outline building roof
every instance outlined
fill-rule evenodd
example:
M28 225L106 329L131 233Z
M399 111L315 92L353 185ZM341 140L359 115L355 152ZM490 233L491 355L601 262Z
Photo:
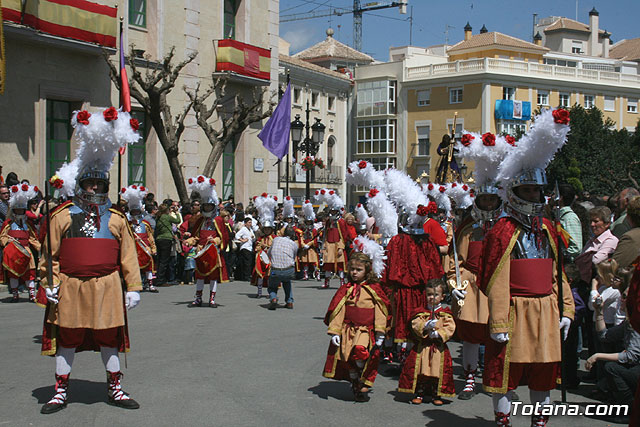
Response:
M549 49L520 39L497 32L489 32L485 33L474 35L468 40L464 40L451 47L448 51L449 53L482 47L497 46L502 46L513 49L531 49L539 51L542 53L549 51Z
M348 75L319 66L311 63L304 60L289 56L281 54L279 56L279 61L303 68L330 76L335 78L342 79L347 81L351 81Z
M584 23L574 20L567 18L563 17L558 19L550 25L545 28L544 31L545 33L553 31L564 30L570 30L590 33L590 26ZM604 33L604 30L599 30L600 34Z
M629 61L636 61L640 60L640 38L633 38L635 39L624 40L620 41L611 47L609 53L609 57L611 58Z
M356 50L336 40L329 34L325 40L310 47L292 56L301 59L310 60L322 58L331 58L344 59L352 61L365 62L369 63L375 61L372 57Z

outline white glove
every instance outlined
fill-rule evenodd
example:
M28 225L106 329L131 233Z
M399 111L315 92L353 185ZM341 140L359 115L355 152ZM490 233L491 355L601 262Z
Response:
M128 310L132 309L138 305L140 301L140 297L139 292L133 291L126 293L125 300L126 306Z
M309 249L309 245L304 245L304 249Z
M333 335L331 338L330 342L335 346L340 346L341 340L340 336L338 335Z
M48 301L54 304L55 304L59 303L58 296L59 287L49 288L48 287L45 289L46 295L46 297Z
M464 290L453 289L451 293L457 300L464 300L466 296L467 292L468 291Z
M439 335L437 331L436 330L432 330L429 334L429 338L434 339L440 338L439 337Z
M571 323L570 319L566 317L562 317L560 321L559 326L560 329L563 333L563 340L566 340L568 335Z
M508 333L491 333L490 336L493 340L499 343L504 343L508 341L509 339Z
M376 338L375 344L377 347L381 347L384 341L384 335L381 335Z

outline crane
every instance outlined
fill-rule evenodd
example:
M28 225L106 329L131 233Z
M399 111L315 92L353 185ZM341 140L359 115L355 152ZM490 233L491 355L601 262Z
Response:
M353 14L353 47L360 52L362 49L362 18L363 12L385 9L389 8L398 7L401 14L406 14L408 0L388 1L377 1L361 4L361 0L353 0L353 8L349 9L332 7L328 9L312 11L313 12L284 15L280 15L280 23L301 20L312 19L329 16L341 16L347 14Z

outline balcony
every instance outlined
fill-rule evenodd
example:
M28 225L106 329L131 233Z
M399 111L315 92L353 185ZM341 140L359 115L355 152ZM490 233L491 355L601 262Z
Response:
M337 186L342 184L343 177L343 168L340 166L328 166L323 169L315 168L311 170L310 179L311 184L323 184L329 186ZM290 184L300 183L304 184L306 181L306 173L298 163L294 165L289 165L289 180ZM286 169L282 166L280 169L279 183L286 183Z
M570 80L575 82L596 83L615 86L640 88L640 75L562 66L543 64L531 62L491 58L482 58L413 67L406 67L405 72L405 81L409 81L458 75L469 75L487 73L509 75L565 81Z

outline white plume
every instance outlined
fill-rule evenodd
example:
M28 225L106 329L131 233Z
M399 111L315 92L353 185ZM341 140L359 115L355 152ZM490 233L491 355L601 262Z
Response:
M268 225L273 227L274 223L275 214L274 212L277 206L277 200L273 197L264 193L255 199L254 204L258 212L258 216L261 224L264 226Z
M363 160L364 161L354 161L349 164L346 175L345 180L348 184L370 188L386 189L385 188L384 172L376 170L370 163ZM359 167L362 165L367 165L363 168Z
M390 238L398 234L398 214L395 207L384 192L384 191L373 189L367 194L367 206L369 211L374 218L381 234L386 238Z
M74 158L71 162L65 163L58 169L50 181L52 184L59 179L60 181L58 184L59 188L57 188L59 197L64 197L69 198L74 196L76 184L76 180L80 169L78 168L79 162L78 158Z
M358 203L355 209L356 216L360 224L365 225L366 225L369 216L366 210L362 204Z
M121 198L128 203L129 210L136 209L142 210L143 201L145 197L148 193L144 186L131 185L126 187L121 190Z
M396 169L388 169L385 174L385 181L388 194L390 199L408 215L408 221L411 226L417 226L420 222L425 221L423 217L419 216L416 212L419 205L428 205L428 199L421 189L419 185L405 173Z
M483 143L481 134L473 132L468 132L464 131L463 139L469 135L470 140L466 146L459 141L456 147L459 151L459 156L466 161L470 161L474 162L474 177L476 185L480 186L487 185L495 185L498 172L498 167L508 153L514 150L514 146L510 145L504 136L495 135L495 146L488 146Z
M207 177L203 175L199 175L196 177L189 178L188 183L188 187L191 192L195 191L199 193L202 203L209 203L213 204L217 206L219 202L218 196L215 187L215 179Z
M315 221L316 218L313 206L308 199L303 203L302 207L303 215L304 213L305 220L314 221Z
M283 204L283 217L286 218L290 218L295 216L294 206L294 202L292 197L287 195L284 199Z
M385 267L384 261L387 259L384 248L381 245L365 236L358 236L353 243L354 250L361 252L368 256L372 262L372 269L377 277L381 277Z

